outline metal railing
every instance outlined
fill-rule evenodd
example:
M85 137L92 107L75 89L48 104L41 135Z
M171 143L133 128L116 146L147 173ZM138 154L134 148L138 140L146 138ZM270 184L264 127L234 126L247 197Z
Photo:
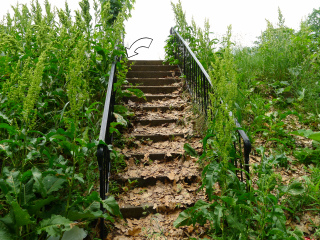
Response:
M113 141L113 137L109 130L111 122L113 122L114 118L113 114L115 101L115 92L113 89L114 83L118 82L117 81L116 74L117 68L116 70L117 57L114 62L111 66L106 97L104 107L99 138L99 142L103 142L98 144L96 155L98 161L100 177L100 196L102 200L106 200L106 196L109 191L109 180L111 165L111 158L110 154L111 152L110 147ZM107 234L106 229L104 225L104 219L100 219L100 238L105 239ZM100 207L103 212L105 211L101 203Z
M179 61L178 64L180 70L185 77L188 90L194 102L198 104L200 109L205 115L207 118L208 114L208 109L210 108L211 104L209 93L213 92L213 88L211 80L209 75L188 45L188 44L181 36L175 28L171 28L170 33L173 38L173 46L175 58ZM249 180L249 156L251 149L251 143L246 133L242 130L240 125L235 118L235 123L238 130L237 139L234 143L237 158L235 158L234 163L235 167L245 170L247 172L246 179ZM243 171L239 171L241 173L237 174L241 181L245 180L244 179Z

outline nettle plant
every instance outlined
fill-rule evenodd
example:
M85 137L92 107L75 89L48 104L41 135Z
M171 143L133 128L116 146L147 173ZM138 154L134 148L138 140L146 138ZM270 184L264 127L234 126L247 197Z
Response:
M0 239L67 239L70 234L83 239L92 227L93 220L100 218L112 221L112 215L120 216L119 207L112 196L102 202L96 190L97 185L97 167L95 155L102 111L108 81L110 65L116 56L125 58L125 50L120 41L124 33L124 21L129 18L134 1L126 0L118 1L114 10L115 1L93 1L94 21L90 13L90 5L88 0L79 1L80 9L72 14L66 2L65 9L52 8L48 0L44 0L44 9L37 0L31 2L30 7L23 5L13 6L14 16L8 14L0 25L0 162L1 169L0 180ZM125 109L118 107L117 121L124 126ZM124 61L118 64L119 74L125 74L127 65ZM101 203L108 212L100 211ZM120 80L118 87L125 82Z

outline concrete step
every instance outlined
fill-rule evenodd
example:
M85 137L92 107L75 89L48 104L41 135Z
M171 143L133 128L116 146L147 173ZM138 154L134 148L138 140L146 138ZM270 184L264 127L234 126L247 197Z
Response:
M139 89L144 92L142 93L149 94L147 93L154 94L166 94L174 92L179 90L179 87L177 86L136 86L135 88ZM132 86L124 85L123 88L124 89L132 88Z
M182 105L180 106L145 106L141 107L142 110L147 111L160 111L162 112L172 110L180 111L184 109L184 106Z
M166 65L135 65L131 66L131 71L179 71L179 70L176 66Z
M126 76L128 78L164 78L169 77L171 78L177 76L179 75L176 75L175 71L129 71Z
M183 160L182 158L171 161L155 161L148 165L146 165L142 162L136 159L130 158L127 161L127 169L125 172L119 173L114 176L118 183L119 182L126 183L136 181L134 185L136 187L144 187L148 186L155 185L157 181L166 182L174 182L172 181L181 182L197 182L198 180L200 170L196 163L196 159Z
M132 122L136 125L137 124L144 125L155 126L159 126L165 124L175 123L179 120L174 118L172 119L137 119Z
M139 217L120 219L116 220L115 225L109 233L107 239L120 240L125 240L134 239L138 240L144 239L161 240L168 239L166 240L189 239L208 239L208 236L206 236L207 228L199 226L194 226L178 228L174 228L173 225L174 221L176 220L183 209L177 208L169 212L161 213L156 213L158 208L160 210L162 209L159 207L153 208L153 204L145 206L145 210L141 215L146 217L138 218ZM132 206L132 212L138 207ZM152 210L153 213L149 214Z
M198 191L201 185L197 182L191 181L187 183L182 182L180 183L173 182L172 184L167 182L163 183L164 182L157 181L155 185L146 187L137 187L132 189L128 189L125 193L121 194L121 199L118 200L119 207L125 218L137 218L142 217L142 215L138 215L136 210L135 213L132 208L135 208L135 210L151 207L157 211L161 213L173 211L177 208L185 208L193 205L196 201L201 199L204 200L206 199L204 190ZM144 211L146 216L149 212Z
M149 134L151 135L145 134L132 134L133 137L137 140L152 140L154 142L158 142L172 140L172 142L175 138L180 137L184 138L184 134L182 133L174 133L172 134Z
M180 97L177 95L173 95L170 94L166 95L146 95L145 94L146 100L143 98L139 98L135 96L128 97L124 97L123 100L124 102L128 102L130 99L133 102L150 102L160 100L174 99Z
M127 78L127 81L135 85L137 84L145 86L159 86L168 85L176 83L180 83L181 81L181 79L179 78Z
M166 63L167 64L162 64L164 63L163 60L129 60L128 63L128 65L131 65L133 63L135 65L170 65Z
M169 154L162 152L158 152L160 153L148 153L148 159L150 159L152 161L172 161L172 160L177 158L182 157L182 153L170 153L170 155L167 155ZM145 154L139 153L133 153L129 155L126 155L126 159L132 158L140 161L141 160L145 158Z

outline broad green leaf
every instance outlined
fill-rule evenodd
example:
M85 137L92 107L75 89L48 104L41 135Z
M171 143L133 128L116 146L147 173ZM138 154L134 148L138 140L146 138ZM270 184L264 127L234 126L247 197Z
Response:
M210 202L212 199L213 191L213 187L216 181L218 180L220 171L221 169L221 165L214 161L215 162L210 163L207 169L207 171L205 177L206 194L208 195Z
M194 208L195 209L202 209L210 207L210 204L202 200L199 200L195 203Z
M16 239L8 227L0 220L0 239L3 240L14 240Z
M294 131L289 134L292 134L300 136L307 137L315 132L311 131L313 130L307 129L309 130L301 129L300 130Z
M55 176L49 175L45 177L44 177L42 181L47 193L45 194L49 194L56 191L61 190L59 189L63 188L63 184L67 181L65 179L59 178Z
M311 134L307 137L310 139L320 142L320 132L315 133Z
M34 168L31 169L33 176L33 178L35 181L34 187L37 192L41 194L43 198L47 196L47 191L42 180L42 174L38 169L34 167Z
M30 214L35 214L43 207L49 204L59 198L57 196L49 195L51 196L47 196L49 197L45 199L40 199L32 202L32 206L31 203L27 208Z
M16 131L16 129L8 124L4 123L0 123L0 129L3 128L1 129L6 129L11 133L15 133Z
M12 121L12 120L9 119L6 115L1 112L0 113L0 117L9 123L13 122Z
M122 217L118 203L116 201L113 196L109 196L107 199L103 200L102 199L103 206L107 211L116 216L118 216Z
M19 204L16 202L12 202L12 204L11 205L15 220L15 224L18 228L19 227L34 223L31 221L31 217L27 211L21 208Z
M197 157L198 155L195 149L191 147L188 143L185 143L184 145L184 149L187 154L193 157Z
M239 216L231 213L230 213L226 215L226 219L228 223L231 228L234 228L241 232L245 230L246 229L245 225L241 223L241 219L236 218L241 216Z
M146 98L143 92L144 91L139 90L141 89L133 88L129 88L126 90L132 93L132 94L139 98L142 98L146 100Z
M236 200L236 199L229 197L225 196L221 196L220 199L227 203L227 204L231 206L235 206L237 201Z
M20 187L21 181L20 183L19 179L21 176L20 172L18 171L13 171L15 170L8 171L8 169L4 169L4 175L6 175L6 182L9 187L15 195L17 197L20 192Z
M127 126L127 122L123 117L123 116L117 113L113 113L118 123L119 123L124 126Z
M203 147L204 151L206 151L206 147L208 139L212 137L215 137L217 135L213 134L207 134L203 140Z
M223 216L223 212L225 208L223 206L217 205L214 210L214 216L215 222L214 220L215 227L217 230L221 229L220 222L221 224L221 219Z
M305 189L301 182L293 181L295 182L293 182L289 185L287 190L289 194L294 195L300 195L305 192Z
M184 211L180 213L178 217L174 222L173 224L175 228L177 228L181 226L188 226L192 224L192 218L191 220L192 216L190 214L185 211Z
M74 226L74 227L67 231L65 231L61 240L82 240L87 237L87 233L84 229L77 227L79 226ZM52 236L47 239L49 240L60 240L60 237L52 237Z
M40 225L37 230L37 233L40 234L44 231L46 231L47 232L49 236L57 237L61 236L62 232L67 231L71 229L71 225L73 222L66 218L60 215L52 215L50 219L46 219L42 220L39 224Z

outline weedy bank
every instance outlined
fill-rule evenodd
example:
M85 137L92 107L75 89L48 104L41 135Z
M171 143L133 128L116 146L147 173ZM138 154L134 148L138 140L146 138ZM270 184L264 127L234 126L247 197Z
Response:
M207 131L203 141L203 153L199 158L199 163L204 165L201 188L206 188L208 201L199 201L192 207L181 213L175 223L176 227L199 224L208 226L208 232L201 238L224 239L301 239L305 236L319 238L319 179L317 175L319 171L319 81L319 21L318 10L313 10L306 21L301 22L301 26L298 32L286 26L284 18L280 10L277 25L268 22L267 28L259 37L254 47L237 47L231 41L231 26L225 36L220 40L211 37L209 22L206 20L203 30L193 20L189 26L180 2L172 5L176 21L176 28L195 54L210 76L214 89L210 94L212 121L207 121ZM250 138L253 145L253 150L250 160L250 181L240 182L236 172L245 170L236 169L232 163L237 157L233 147L236 129L233 118L228 115L232 111ZM175 45L173 39L169 37L166 48L166 60L174 64L178 62L174 57ZM185 150L190 154L197 156L190 146L185 146Z
M48 0L44 0L44 9L37 0L31 2L30 6L21 4L13 7L14 15L7 14L0 25L0 162L1 169L0 182L0 238L5 240L10 239L70 239L77 236L73 239L84 239L88 234L92 238L99 236L93 220L101 218L112 221L114 216L121 215L119 208L112 196L102 202L97 191L98 173L95 155L103 105L107 87L109 68L115 57L122 57L122 61L117 65L119 71L117 87L118 97L138 92L130 89L125 92L120 90L127 68L125 50L121 42L124 32L123 21L129 18L134 0L106 1L108 0L94 1L92 7L88 0L79 1L80 10L73 13L66 2L64 10L52 7ZM128 112L122 105L115 105L116 121L110 130L117 132L118 125L125 125ZM100 209L100 203L108 210L104 213ZM93 7L93 15L89 14Z

